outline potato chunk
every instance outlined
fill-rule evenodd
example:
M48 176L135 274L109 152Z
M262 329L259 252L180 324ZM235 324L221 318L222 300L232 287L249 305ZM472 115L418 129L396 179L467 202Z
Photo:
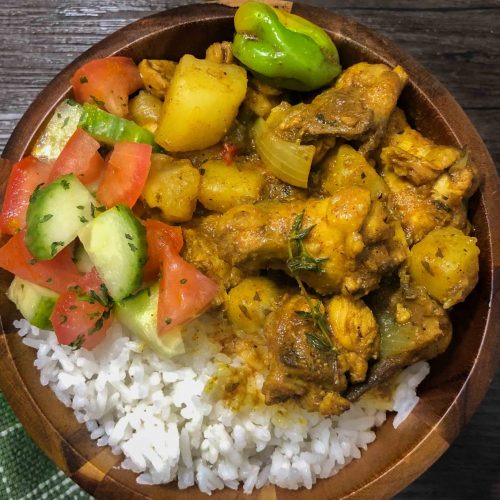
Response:
M154 133L157 127L157 126L161 112L162 105L162 101L157 97L152 94L141 90L137 96L130 100L129 105L129 111L132 119L138 124Z
M379 200L387 197L389 191L385 182L380 176L372 165L369 164L363 155L347 144L343 144L337 148L326 159L319 174L319 186L321 191L326 194L332 194L344 187L351 186L357 186L369 189L372 200Z
M215 160L204 163L202 167L203 174L201 178L199 200L206 209L222 213L235 206L247 203L256 202L259 198L261 189L263 185L264 179L263 175L257 170L243 167L234 163L229 167L222 161Z
M273 281L264 277L249 277L240 282L237 286L231 289L228 295L226 307L229 320L238 328L248 333L255 333L262 329L267 315L275 309L281 294L279 289Z
M475 238L467 236L461 231L452 227L445 227L431 232L418 243L412 247L409 260L409 271L411 276L416 284L424 286L432 297L442 303L445 309L449 308L459 302L463 301L477 283L479 267L478 259L479 253Z
M152 158L150 172L142 194L147 204L151 207L156 207L160 209L165 220L169 222L185 222L190 220L195 209L198 196L200 181L200 175L198 170L194 168L189 160L177 160L162 154L153 154Z
M174 74L166 95L158 128L155 135L156 141L168 151L176 152L196 150L206 148L215 144L223 138L236 116L239 107L246 95L247 83L246 71L239 66L197 59L191 55L186 55L181 58Z

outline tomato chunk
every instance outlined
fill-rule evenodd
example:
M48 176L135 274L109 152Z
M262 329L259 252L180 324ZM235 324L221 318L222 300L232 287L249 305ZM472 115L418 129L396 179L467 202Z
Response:
M116 115L123 117L128 114L128 96L143 87L143 82L138 68L131 58L117 56L93 60L83 66L76 71L71 79L75 99L80 103L93 103Z
M163 255L165 246L170 245L174 253L178 254L182 248L183 244L183 240L182 231L180 227L169 225L154 219L148 219L145 221L148 250L148 259L144 267L144 281L149 282L157 279L161 268L161 262Z
M218 285L173 251L170 245L165 245L162 252L162 277L160 283L160 290L158 312L158 331L161 335L178 326L190 321L207 309L218 292Z
M25 233L22 231L13 236L5 245L0 248L0 267L21 278L50 289L56 292L61 293L65 292L69 286L73 286L77 284L81 278L81 276L72 260L71 249L68 247L59 252L53 259L45 261L36 261L26 247L24 240Z
M3 233L13 234L26 226L26 215L30 197L37 186L46 182L50 171L50 166L41 162L32 156L27 156L13 166L7 185L4 200L0 217L0 229Z
M82 347L91 350L103 340L112 322L110 308L111 304L97 271L93 268L90 272L83 276L76 287L72 288L61 294L54 307L51 317L51 321L59 343L71 346L76 349Z
M222 149L222 157L224 162L228 167L232 164L235 157L238 153L238 149L235 145L228 143L224 143Z
M132 208L137 201L143 189L147 179L150 167L152 150L151 146L146 144L127 142L116 143L107 162L103 178L98 188L97 195L98 200L108 208L110 208L118 204L124 204Z
M100 146L99 142L97 141L81 128L77 128L72 136L67 143L52 167L48 180L49 182L61 176L72 173L76 175L83 184L88 185L94 182L99 178L104 166L104 161L98 151Z

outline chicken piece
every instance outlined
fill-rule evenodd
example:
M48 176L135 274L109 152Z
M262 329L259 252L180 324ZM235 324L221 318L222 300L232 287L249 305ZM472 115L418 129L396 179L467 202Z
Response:
M320 294L345 292L353 294L365 294L379 282L382 272L374 267L363 271L371 277L369 289L363 287L364 281L357 279L357 269L364 264L357 258L366 248L362 233L371 216L378 217L378 210L371 211L372 204L368 190L353 186L339 190L330 198L285 203L263 202L252 205L241 205L233 208L221 215L212 215L201 220L195 230L211 240L217 249L217 255L223 261L246 272L253 272L264 268L287 269L286 263L290 256L289 242L293 226L300 214L304 212L301 229L312 228L303 238L304 258L319 259L321 272L306 269L299 261L296 269L297 275ZM392 238L394 231L385 233L389 238L376 244L384 246L387 241L386 253L387 259L382 269L386 272L397 267L404 259L397 251L400 243ZM186 258L198 266L191 254L189 237L185 246Z
M280 125L277 133L287 140L296 141L310 141L324 135L331 135L349 140L355 139L363 142L362 152L366 153L374 149L385 132L389 118L395 107L399 96L407 80L407 76L403 69L399 66L392 70L384 64L371 64L363 62L347 68L341 75L333 87L321 93L309 104L299 104L291 109Z
M261 194L261 200L272 200L282 202L289 202L301 200L305 200L307 198L308 194L307 190L296 187L282 181L266 170L263 170L264 182Z
M467 232L468 228L466 202L477 187L479 177L476 169L470 161L468 154L462 153L455 148L437 145L409 127L401 110L397 110L392 117L380 156L381 173L390 191L389 202L391 209L400 219L410 246L419 241L433 229L450 225Z
M291 142L309 142L323 135L330 135L347 139L357 139L371 130L373 126L373 112L365 107L358 97L346 91L340 91L333 87L319 94L310 104L302 103L290 108L286 116L277 129L275 133L282 138Z
M216 42L209 46L206 50L206 59L213 62L231 64L233 63L234 59L232 51L232 43L227 41L222 42Z
M138 67L145 86L148 91L155 96L163 100L167 91L176 68L177 63L167 60L161 60L145 59L140 62Z
M372 134L361 147L361 152L366 153L376 148L385 133L390 118L396 106L400 94L407 82L409 76L400 65L392 69L383 64L372 64L361 62L346 69L336 81L335 88L340 91L344 90L357 94L363 105L373 113L373 123Z
M182 252L183 258L195 266L196 268L219 284L219 290L214 302L215 306L224 303L227 299L226 290L235 286L240 282L243 277L241 271L219 257L216 243L210 238L201 232L194 229L183 227L184 244Z
M446 170L460 158L460 151L452 147L436 145L430 140L426 138L407 124L403 112L398 109L391 121L397 122L391 128L391 132L385 138L385 144L381 152L380 157L383 165L389 165L395 174L410 181L416 186L435 181L442 171Z
M430 360L445 351L451 341L452 329L451 323L445 310L434 300L428 295L423 287L417 287L403 283L401 287L396 290L392 288L377 291L368 301L375 315L380 331L380 360L371 368L365 384L350 389L347 396L350 401L354 401L370 388L388 380L402 369L407 366L421 360Z
M256 115L263 118L267 118L273 108L280 104L283 98L281 90L264 83L254 77L250 77L249 79L246 97L243 104Z
M368 362L378 357L380 340L377 324L372 312L362 300L353 298L349 296L335 296L328 303L326 308L328 319L333 335L335 345L339 352L338 356L339 368L343 373L349 372L350 381L354 383L364 381L368 368Z
M338 394L346 389L347 383L344 375L340 372L336 354L333 350L327 351L313 346L308 336L313 328L312 321L296 311L311 312L306 297L299 295L286 295L276 311L272 312L266 321L264 330L269 352L269 372L263 386L263 393L267 404L279 403L294 398L303 406L312 411L319 411L324 414L334 415L342 413L349 406L347 401Z

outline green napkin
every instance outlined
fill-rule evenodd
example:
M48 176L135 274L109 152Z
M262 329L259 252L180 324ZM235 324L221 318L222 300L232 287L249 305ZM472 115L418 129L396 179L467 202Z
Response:
M0 392L0 500L49 500L82 499L88 500L92 498L70 479L50 461L29 437L5 400L4 396Z

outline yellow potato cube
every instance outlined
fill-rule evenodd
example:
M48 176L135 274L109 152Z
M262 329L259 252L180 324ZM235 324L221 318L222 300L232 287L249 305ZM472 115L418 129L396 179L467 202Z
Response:
M478 257L479 249L476 244L476 238L466 236L461 230L451 227L446 227L432 231L428 234L418 243L413 246L410 252L409 265L409 272L416 284L424 286L430 295L443 304L446 309L464 300L477 283L479 267Z
M238 328L248 333L255 333L262 329L267 315L276 308L279 299L281 294L278 286L270 279L263 277L249 277L240 282L236 287L232 288L229 292L226 305L226 309L229 320Z
M197 59L191 55L185 55L181 59L177 67L165 97L159 124L155 134L156 142L168 151L175 152L196 150L206 148L215 144L223 138L236 116L240 105L245 97L247 88L247 79L246 72L241 66Z
M207 209L222 213L237 205L258 201L264 181L263 175L259 171L247 167L243 167L234 162L229 167L222 161L213 160L203 164L201 169L202 173L199 196L200 203Z
M198 196L200 181L199 171L193 166L189 160L177 160L162 154L153 154L150 172L142 194L145 201L151 207L156 207L160 209L165 220L169 222L185 222L190 220L195 209Z

